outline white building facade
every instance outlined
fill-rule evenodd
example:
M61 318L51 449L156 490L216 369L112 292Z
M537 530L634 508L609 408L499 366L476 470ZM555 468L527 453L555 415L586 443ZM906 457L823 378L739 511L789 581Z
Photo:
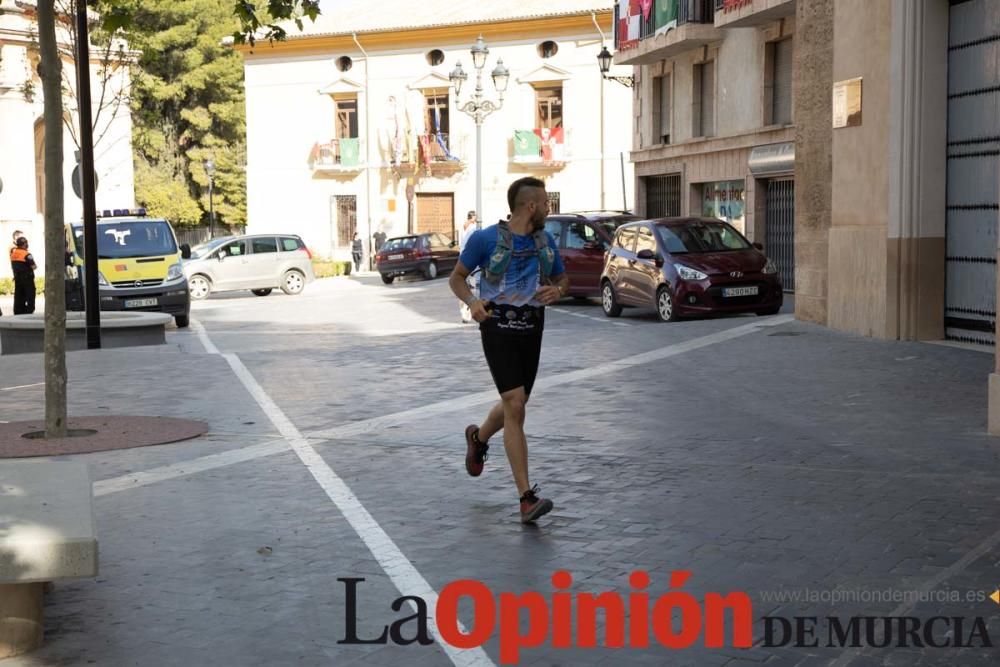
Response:
M0 245L8 247L13 231L21 229L27 237L40 268L43 262L44 168L43 161L44 137L42 85L38 73L37 27L34 0L0 0ZM107 77L102 75L101 50L91 47L91 83L94 100L95 132L95 169L97 181L96 201L98 210L131 207L135 205L131 136L132 128L128 99L129 72L127 66L114 66ZM77 164L77 148L73 134L64 126L64 146L65 220L72 221L82 219L82 201L74 191L72 175ZM65 25L58 25L57 35L63 55L64 85L71 90L64 101L70 117L75 123L75 76L69 35ZM5 257L0 263L0 277L10 277L10 266ZM100 103L101 89L106 85L105 104ZM120 103L110 104L112 98L120 99Z
M612 30L612 1L588 0L484 4L467 0L431 1L413 26L412 2L393 0L380 3L345 2L326 7L320 20L300 32L292 26L287 41L246 48L248 233L283 231L300 235L317 255L347 260L354 231L365 241L367 262L372 236L380 230L389 236L429 231L456 237L467 212L476 208L476 124L460 107L469 100L477 81L469 49L481 33L489 48L482 79L486 99L499 100L489 76L500 58L511 73L501 109L487 117L482 126L482 219L487 224L507 215L506 190L511 181L529 175L545 179L554 210L631 209L632 166L623 158L631 146L631 94L627 88L601 78L597 56ZM449 75L459 60L469 77L457 96Z

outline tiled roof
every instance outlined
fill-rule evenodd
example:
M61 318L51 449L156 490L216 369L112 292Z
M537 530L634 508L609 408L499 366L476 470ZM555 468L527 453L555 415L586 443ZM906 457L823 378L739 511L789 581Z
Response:
M425 28L573 15L588 14L593 11L610 11L614 4L613 0L323 0L321 5L322 13L314 23L305 18L302 32L293 24L285 24L289 39L325 35L380 32L404 29Z

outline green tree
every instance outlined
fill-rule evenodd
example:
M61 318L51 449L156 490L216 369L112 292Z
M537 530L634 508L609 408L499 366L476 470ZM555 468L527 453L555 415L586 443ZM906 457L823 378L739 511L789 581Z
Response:
M132 91L135 153L151 167L136 174L138 200L146 204L152 214L168 214L159 205L167 200L154 195L170 191L175 206L189 212L193 203L204 213L193 221L189 215L170 218L180 224L198 224L209 211L208 177L202 164L210 158L216 165L214 206L218 223L243 224L246 218L245 151L245 115L242 59L233 49L222 44L223 39L240 30L241 24L230 6L218 0L173 0L139 3L131 17L129 44L142 53L134 75ZM188 187L186 192L176 187L178 177Z

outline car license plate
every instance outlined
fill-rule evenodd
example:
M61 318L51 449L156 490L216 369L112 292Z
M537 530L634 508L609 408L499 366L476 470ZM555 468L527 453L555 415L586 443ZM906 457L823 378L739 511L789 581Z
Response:
M135 299L125 300L124 305L125 308L133 308L152 307L158 305L158 300L155 298L147 298L143 299Z
M403 259L404 256L401 254L396 254L392 255L389 255L388 258L390 260L399 260Z
M724 288L723 291L723 298L756 295L758 294L758 286L745 286L747 287Z

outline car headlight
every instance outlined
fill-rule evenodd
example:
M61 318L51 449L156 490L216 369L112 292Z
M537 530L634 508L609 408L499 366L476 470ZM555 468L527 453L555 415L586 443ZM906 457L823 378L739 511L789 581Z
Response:
M762 270L762 274L774 274L778 272L776 265L768 258L765 265Z
M709 275L681 264L675 264L675 267L681 279L685 280L698 281L707 279Z
M102 272L98 272L98 281L99 285L104 286L110 286L110 284L105 277Z
M167 277L167 281L171 281L179 279L183 276L183 271L181 263L176 263L169 267Z

